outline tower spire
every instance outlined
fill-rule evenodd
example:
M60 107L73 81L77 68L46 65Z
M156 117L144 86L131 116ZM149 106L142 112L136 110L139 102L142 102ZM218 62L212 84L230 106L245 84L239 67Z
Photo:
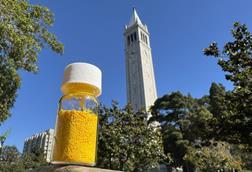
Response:
M142 24L142 23L138 15L135 7L133 7L133 11L130 22L129 23L128 27L132 26L133 25L136 23L138 24Z

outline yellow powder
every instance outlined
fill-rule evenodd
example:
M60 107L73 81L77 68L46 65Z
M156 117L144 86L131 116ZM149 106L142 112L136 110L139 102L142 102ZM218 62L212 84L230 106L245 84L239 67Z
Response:
M61 89L64 95L68 95L66 94L71 93L80 92L80 90L84 90L87 93L89 93L95 96L99 95L100 93L100 89L92 85L91 85L84 83L66 83L62 85Z
M96 153L96 145L97 139L96 141L98 119L97 115L96 115L90 111L65 110L60 110L58 116L55 141L53 157L53 161L58 161L78 163L93 164L95 163Z

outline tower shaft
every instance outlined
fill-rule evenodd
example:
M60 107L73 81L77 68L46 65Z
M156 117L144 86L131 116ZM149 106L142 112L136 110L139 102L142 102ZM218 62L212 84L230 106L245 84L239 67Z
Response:
M143 25L140 19L137 14L135 9L133 9L132 17L129 24L125 28L124 36L125 40L125 52L126 72L127 94L127 100L132 106L135 111L143 109L147 112L157 98L156 87L154 72L152 59L152 55L150 45L149 33L146 25Z

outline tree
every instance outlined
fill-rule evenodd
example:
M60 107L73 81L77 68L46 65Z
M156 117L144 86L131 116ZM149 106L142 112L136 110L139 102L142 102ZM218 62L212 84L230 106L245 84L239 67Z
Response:
M6 131L0 136L0 155L2 152L3 146L6 139L10 132L10 130Z
M14 104L17 95L17 91L20 86L21 79L18 73L19 70L24 70L30 72L36 72L38 69L37 65L38 53L46 46L48 46L57 53L63 53L63 45L57 41L56 36L48 31L48 28L52 26L54 22L54 18L52 12L47 8L42 6L30 4L28 0L0 0L0 70L0 81L1 79L0 88L0 124L10 116L9 110Z
M213 42L209 47L204 49L204 54L208 56L213 56L218 59L218 64L225 73L226 79L232 82L234 86L234 88L227 99L229 102L227 118L226 117L225 121L233 131L229 133L230 138L234 137L233 138L233 142L238 143L252 145L252 34L248 30L246 25L235 22L234 27L231 31L234 40L229 42L225 43L223 50L221 52L219 49L216 42Z
M191 97L190 95L186 96L183 95L179 92L175 92L164 96L156 100L154 104L151 108L152 117L149 121L157 121L161 124L165 154L170 155L173 161L172 166L177 167L183 166L185 171L193 171L194 167L193 163L186 160L184 158L190 146L196 146L200 144L207 144L209 138L211 133L211 129L209 126L209 122L212 118L212 114L208 111L206 107L200 104L205 100L200 101Z
M159 129L152 125L148 125L147 118L147 114L143 112L134 113L130 105L128 105L122 109L119 108L117 103L114 101L111 108L103 107L100 113L99 136L98 153L98 166L104 168L127 171L142 171L150 168L157 167L161 161L166 157L163 153L161 135Z
M21 157L22 164L26 170L35 169L40 168L40 167L48 165L48 164L45 159L44 156L43 150L41 149L35 149L30 153L24 153Z
M206 172L215 172L219 170L230 171L233 169L241 171L242 170L242 166L243 164L240 158L241 157L234 157L231 153L231 145L225 142L221 142L211 141L211 144L207 146L199 147L201 148L190 147L189 146L188 151L184 158L186 160L190 162L192 161L199 171Z
M2 151L1 155L0 156L0 171L3 172L10 172L14 171L21 172L25 172L25 170L20 159L20 154L18 150L15 146L5 146Z
M28 170L36 169L42 166L48 165L44 157L43 151L40 149L35 150L30 153L26 153L22 155L21 154L15 146L5 146L4 145L3 150L0 156L0 171L3 172L14 172L12 171L19 172L24 172Z
M6 161L4 162L12 163L14 162L19 158L20 154L18 150L15 146L5 146L2 151L1 156L1 161Z
M233 111L230 111L229 105L230 106L231 105L229 99L230 95L230 91L226 91L225 87L221 84L212 83L210 88L209 95L209 108L208 106L209 111L213 114L213 118L210 125L213 129L213 134L212 138L216 140L229 141L237 139L234 136L233 134L231 138L227 136L229 135L231 136L231 134L232 130L229 125L230 121L228 120L231 115L233 115Z
M152 116L151 121L155 120L161 123L163 139L165 153L170 155L173 161L172 166L175 167L183 166L183 170L189 172L198 169L202 171L221 169L231 169L233 168L239 170L243 166L242 161L239 160L239 156L235 157L230 153L230 145L228 143L219 141L219 134L222 134L222 139L225 133L221 121L226 114L225 98L226 95L225 88L221 85L213 83L210 90L210 96L204 96L199 99L192 98L190 95L186 96L183 95L179 92L174 92L168 95L166 95L156 100L154 104L151 108Z

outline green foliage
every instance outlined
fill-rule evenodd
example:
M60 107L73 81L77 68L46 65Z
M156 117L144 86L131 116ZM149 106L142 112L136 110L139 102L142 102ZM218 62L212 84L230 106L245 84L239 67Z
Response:
M248 30L247 26L243 24L236 22L233 29L231 30L232 34L234 40L225 44L223 49L224 50L220 51L216 42L212 43L209 47L204 49L205 55L210 56L215 56L218 60L218 64L222 69L225 73L226 79L232 82L235 88L229 93L228 98L226 95L224 101L227 106L224 111L221 112L221 116L227 116L222 120L228 125L231 132L227 133L229 138L234 142L252 145L252 34Z
M0 156L0 171L3 172L14 172L12 171L19 172L25 172L28 170L35 169L37 168L49 164L45 161L43 153L41 150L37 150L31 153L27 154L27 153L22 155L20 154L15 146L5 146Z
M235 140L234 135L231 136L233 137L227 137L232 131L229 124L230 123L229 118L229 117L233 115L233 111L229 110L230 101L228 99L231 93L226 91L224 86L220 84L212 83L211 88L210 86L209 105L209 109L212 114L213 114L213 118L210 124L214 131L212 137L216 139L217 140L224 140L228 141Z
M38 149L34 150L30 153L24 153L21 158L23 166L26 169L36 169L41 167L44 166L48 165L48 164L45 159L44 157L43 150L41 149Z
M5 141L10 132L10 130L8 130L4 132L0 137L0 155L1 153L1 148L2 148Z
M22 161L18 160L14 163L10 164L5 162L1 162L0 167L0 171L3 172L26 172L26 171L23 166L22 163Z
M10 109L14 104L16 96L17 89L19 88L20 84L20 78L15 68L6 64L6 62L2 62L5 60L0 57L0 81L1 79L0 88L0 126L3 121L5 121L9 116L9 111Z
M242 162L239 158L236 158L230 154L231 147L228 143L224 142L217 142L211 141L211 145L205 146L198 148L192 147L192 146L188 148L188 151L184 158L186 160L194 163L198 170L204 172L215 172L219 170L230 171L231 169L235 169L239 171L243 170L242 169Z
M244 169L250 170L251 172L252 168L252 156L251 151L249 147L250 147L250 145L238 144L234 145L232 145L231 148L230 152L235 156L238 157L240 157L243 163L244 167Z
M98 155L98 166L104 168L127 171L142 171L150 168L157 167L162 160L167 157L163 154L163 150L161 136L159 129L153 125L147 123L147 114L143 112L139 112L135 113L129 105L122 109L119 108L117 103L114 101L111 108L102 107L100 114L99 136Z
M179 92L175 92L157 99L151 109L152 115L151 121L156 121L160 122L162 129L163 140L165 153L171 156L173 162L171 165L174 167L178 167L183 166L183 171L193 171L197 169L201 171L216 171L222 169L233 169L240 170L243 164L241 159L239 159L240 155L234 156L230 153L230 145L226 142L222 142L217 140L231 140L226 138L227 132L231 132L228 124L224 122L227 117L229 112L227 109L228 105L226 105L229 94L222 85L213 83L210 89L210 96L205 96L199 99L195 99L190 96L191 95L185 96Z
M37 63L38 58L38 54L45 46L49 46L52 50L58 53L63 53L63 45L57 41L56 36L48 31L48 28L52 26L54 22L53 15L48 8L42 6L30 4L28 0L0 0L0 73L0 124L8 118L10 114L9 111L14 104L17 94L17 90L20 86L20 77L17 70L24 70L30 72L35 72L38 70Z
M3 148L0 158L1 156L1 161L6 161L4 162L12 163L14 162L19 158L20 154L15 146L6 146Z
M3 172L10 172L14 171L21 172L25 172L25 168L24 170L22 163L20 159L20 154L15 146L5 146L2 151L1 155L0 156L0 171Z
M194 165L190 162L183 159L187 152L189 147L193 145L206 144L211 133L211 129L209 125L212 115L204 105L202 105L205 100L198 100L191 97L190 95L186 96L183 95L179 92L175 92L168 95L166 95L156 100L154 104L151 108L152 115L153 115L150 121L157 121L161 124L164 146L165 155L166 154L170 155L173 161L172 166L177 167L182 166L187 169L194 169Z

